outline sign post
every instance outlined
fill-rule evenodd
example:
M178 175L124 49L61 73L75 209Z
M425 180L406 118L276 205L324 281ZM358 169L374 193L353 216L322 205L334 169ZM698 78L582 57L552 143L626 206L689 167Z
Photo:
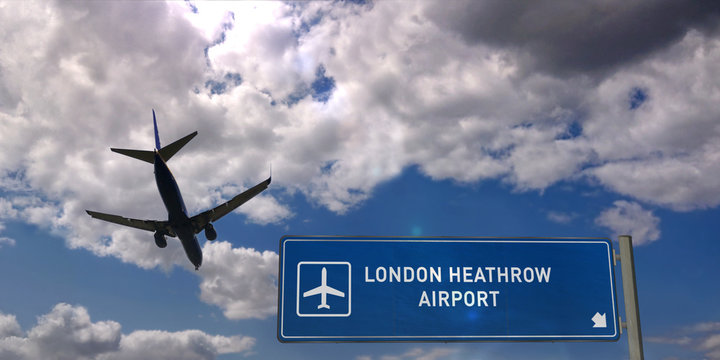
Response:
M632 240L630 236L624 235L619 237L620 250L621 270L626 318L626 324L628 336L628 341L631 360L643 360L644 358L640 323L636 281Z
M612 247L609 239L581 238L568 239L408 237L342 237L286 236L280 242L278 321L278 339L284 342L315 341L343 342L362 341L617 341L619 335Z

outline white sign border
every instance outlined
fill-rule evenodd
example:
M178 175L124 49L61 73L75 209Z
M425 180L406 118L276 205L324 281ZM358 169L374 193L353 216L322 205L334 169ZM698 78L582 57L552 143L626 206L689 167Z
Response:
M613 265L613 255L610 239L604 238L570 237L550 237L542 238L520 237L426 237L340 236L315 236L285 235L280 240L282 246L281 250L284 255L286 244L293 242L335 242L339 240L347 242L462 242L525 243L596 244L606 245L609 267L610 289L613 305L613 320L619 319L617 312L617 295L615 291L615 281ZM396 336L386 335L377 336L371 335L337 336L288 336L283 333L284 293L284 280L280 285L278 310L279 340L301 339L307 342L334 342L343 341L352 342L375 341L401 342L406 341L416 342L433 341L445 342L450 341L491 341L495 340L516 341L581 341L585 339L615 341L619 340L618 325L617 321L613 321L613 334L601 335L470 335L415 336L401 335ZM282 261L279 265L279 278L285 265L285 256L282 256Z
M352 267L350 263L346 261L300 261L297 266L297 282L298 296L296 296L296 313L298 317L349 317L351 314L352 305L351 301L352 287ZM347 313L333 314L302 314L300 311L300 298L299 294L300 288L300 265L347 265L348 269L348 309Z

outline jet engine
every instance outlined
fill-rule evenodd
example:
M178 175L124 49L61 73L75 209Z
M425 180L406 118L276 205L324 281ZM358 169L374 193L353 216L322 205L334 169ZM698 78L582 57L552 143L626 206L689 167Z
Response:
M156 245L160 248L164 248L167 246L167 242L163 233L159 232L155 232L154 236Z
M208 223L205 227L204 229L207 240L212 241L216 239L217 238L217 234L212 224L210 223Z

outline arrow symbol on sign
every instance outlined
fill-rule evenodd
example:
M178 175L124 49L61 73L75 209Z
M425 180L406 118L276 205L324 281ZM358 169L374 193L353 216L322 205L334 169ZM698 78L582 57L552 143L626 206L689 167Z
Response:
M592 317L592 321L594 322L593 328L607 328L606 313L603 313L602 316L599 312L595 312L597 313Z

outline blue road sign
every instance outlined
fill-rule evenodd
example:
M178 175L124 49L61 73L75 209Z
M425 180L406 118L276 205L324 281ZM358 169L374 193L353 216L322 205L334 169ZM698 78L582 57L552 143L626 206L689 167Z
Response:
M332 237L286 236L280 242L279 298L278 305L278 337L280 341L558 341L566 340L597 341L616 341L619 335L611 241L604 239L545 239L390 237Z

